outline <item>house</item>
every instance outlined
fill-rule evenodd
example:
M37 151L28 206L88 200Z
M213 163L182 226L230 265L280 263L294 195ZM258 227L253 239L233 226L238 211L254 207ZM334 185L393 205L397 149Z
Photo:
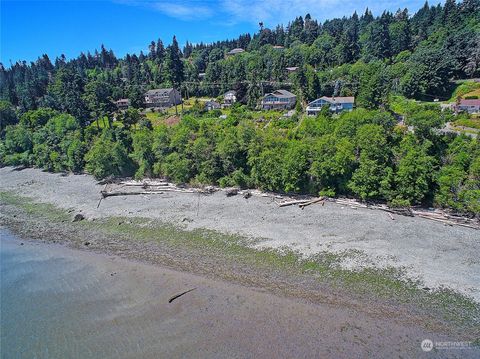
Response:
M288 73L292 73L297 71L299 67L287 67L285 68L287 72Z
M237 100L236 95L236 91L230 90L223 95L223 105L224 107L228 107L234 104Z
M116 101L115 102L116 107L117 105L117 109L122 110L127 110L130 105L130 100L128 99L120 99Z
M211 111L216 109L220 109L221 107L220 103L219 103L215 101L211 100L206 102L205 103L204 107L206 111Z
M457 105L456 107L458 112L466 112L470 114L476 114L480 113L480 99L461 99Z
M145 93L145 103L147 107L170 107L176 105L181 104L182 101L181 96L178 90L171 88L166 88L164 89L156 89L150 90Z
M241 48L235 48L233 49L227 53L227 56L232 56L245 52L245 50Z
M353 110L355 98L353 97L328 97L324 96L309 103L306 110L307 115L316 115L322 110L323 106L329 106L330 112L338 113L344 111L349 111Z
M273 49L282 50L284 49L284 46L279 45L275 45L274 47L273 45Z
M294 107L296 102L296 96L292 93L286 90L281 89L265 95L261 103L262 109L268 110L273 109L290 109Z

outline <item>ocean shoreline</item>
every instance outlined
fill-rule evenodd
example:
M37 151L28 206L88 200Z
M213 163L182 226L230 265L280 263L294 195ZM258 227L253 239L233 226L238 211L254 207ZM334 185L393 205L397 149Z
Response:
M480 335L478 328L480 306L450 291L429 292L416 288L415 283L408 284L394 273L338 271L335 266L328 267L338 259L329 257L319 258L315 261L304 261L293 253L254 249L246 247L246 238L227 236L216 232L190 231L176 227L154 224L149 219L109 218L72 222L72 214L48 204L44 204L3 192L0 198L2 212L0 224L20 236L38 242L61 244L76 249L121 257L131 261L148 264L235 284L255 290L316 305L327 305L354 311L370 317L386 319L406 325L427 327L435 332L457 337L466 334L472 341ZM164 238L152 241L150 237L157 235L174 236L178 232L178 238ZM200 242L192 246L195 241Z

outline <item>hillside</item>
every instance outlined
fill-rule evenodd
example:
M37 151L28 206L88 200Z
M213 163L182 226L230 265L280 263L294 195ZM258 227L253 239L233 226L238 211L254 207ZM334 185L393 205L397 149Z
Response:
M444 5L426 6L411 16L406 9L374 17L368 9L364 14L319 23L308 15L296 18L285 27L261 28L257 33L211 44L187 44L181 52L175 37L167 48L160 40L151 43L147 54L129 54L120 60L107 48L69 60L61 56L52 63L46 54L31 64L21 62L0 70L1 126L0 160L3 165L37 166L52 171L88 172L99 178L115 175L168 177L175 182L258 188L271 191L357 197L365 201L385 201L395 206L434 205L473 215L480 213L480 144L478 139L442 133L442 128L454 119L451 111L442 112L437 104L412 101L440 99L445 102L461 90L463 95L476 89L461 84L455 91L454 79L480 76L480 1L472 0L459 3L449 0ZM314 118L304 116L306 102L325 95L355 96L356 110L332 115L327 109ZM167 87L177 88L188 101L161 114L143 109L146 90ZM268 90L286 88L297 96L294 115L286 118L282 112L258 110L259 101ZM233 88L239 101L229 109L206 112L194 97L216 97ZM130 109L118 112L114 101L122 98L130 100ZM228 54L234 47L246 50L233 55Z

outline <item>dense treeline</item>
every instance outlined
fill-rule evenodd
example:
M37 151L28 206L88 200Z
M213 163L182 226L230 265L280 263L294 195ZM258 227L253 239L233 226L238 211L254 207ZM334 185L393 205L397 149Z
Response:
M416 127L414 134L405 126L400 126L388 111L362 109L332 117L328 110L316 117L276 119L267 122L254 119L255 112L248 111L245 107L235 106L227 119L221 119L215 111L204 114L193 112L184 116L178 124L172 126L162 125L153 128L149 121L141 119L134 130L127 124L101 130L94 126L83 128L73 116L48 109L40 109L27 112L21 116L19 125L8 127L0 149L0 160L5 164L35 166L55 171L80 171L84 169L100 179L109 175L164 176L176 182L199 184L218 184L225 186L256 187L271 191L355 196L365 200L383 200L395 205L434 204L453 208L461 212L480 213L480 141L462 135L449 137L437 132L451 115L431 105L418 105L407 115L407 125Z
M480 0L466 0L458 4L453 0L447 0L444 5L429 6L428 2L412 17L405 8L394 13L386 12L375 18L368 9L360 16L353 14L350 18L333 19L320 24L309 15L297 18L285 27L279 25L274 29L262 28L254 35L245 34L236 39L192 46L188 41L182 52L175 38L166 48L161 40L151 42L147 54L128 54L121 60L103 46L93 54L87 53L68 61L62 55L52 63L46 54L33 63L17 62L7 69L0 65L0 97L25 111L44 106L70 113L81 121L86 121L99 114L111 111L111 100L129 97L134 107L141 107L144 91L151 88L175 86L182 89L182 94L215 96L230 89L237 90L242 101L253 107L263 92L271 90L274 82L292 83L291 88L305 102L322 95L355 95L359 106L370 108L387 104L388 92L393 91L409 97L433 99L446 96L450 86L450 79L479 76L480 64ZM225 53L235 47L244 48L248 52L225 59ZM285 67L300 67L296 73L288 75ZM203 81L198 80L201 73L205 74ZM283 50L273 46L284 46Z
M46 54L31 64L19 62L6 69L0 65L0 164L34 166L53 171L89 172L99 179L110 175L165 176L176 182L262 188L271 191L354 196L365 200L386 201L394 205L434 204L469 213L480 213L480 141L464 136L445 136L439 130L453 114L440 111L437 105L413 105L405 111L405 124L399 124L397 115L390 105L395 95L417 98L449 97L452 78L478 76L480 65L480 1L466 0L459 4L447 0L444 6L425 6L411 17L406 10L374 16L367 10L363 15L331 20L320 24L309 16L297 18L286 27L262 28L255 35L244 34L237 39L208 44L186 45L182 52L175 38L166 48L160 40L151 43L147 54L127 55L121 60L103 46L100 51L68 61L62 56L52 63ZM142 115L143 95L148 88L174 86L191 95L216 96L229 89L236 89L243 105L237 103L224 120L216 110L206 114L196 105L174 125L154 125ZM253 112L262 93L281 84L295 92L299 99L297 107L321 95L355 95L358 110L333 116L326 110L316 118L302 117L300 110L291 118L280 118L281 114ZM121 113L116 112L113 100L129 97L132 107ZM247 49L245 53L226 58L225 53L235 47ZM287 74L285 67L299 67L293 74ZM205 73L204 81L199 80L199 73Z

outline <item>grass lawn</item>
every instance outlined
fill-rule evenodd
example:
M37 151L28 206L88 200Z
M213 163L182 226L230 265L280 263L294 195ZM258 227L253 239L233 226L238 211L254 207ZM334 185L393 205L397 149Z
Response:
M466 81L459 84L453 93L449 101L447 102L455 102L459 96L463 98L466 96L476 96L474 95L480 96L480 83L475 82L471 81Z

